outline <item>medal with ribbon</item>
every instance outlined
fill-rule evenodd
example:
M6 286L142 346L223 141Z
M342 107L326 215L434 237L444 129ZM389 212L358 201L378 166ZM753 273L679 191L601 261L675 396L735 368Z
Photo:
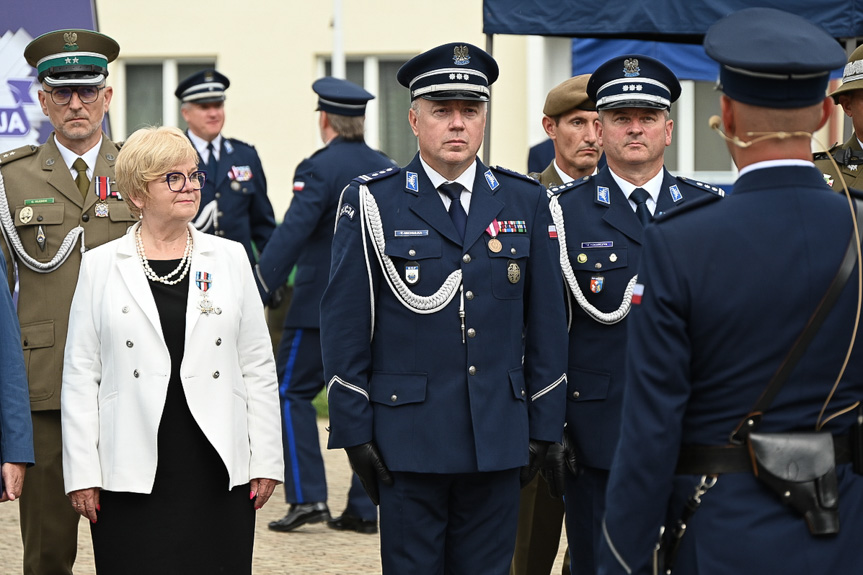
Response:
M95 178L95 193L99 199L99 202L95 204L95 208L94 208L96 217L108 217L109 213L109 207L106 201L109 196L112 195L109 188L109 178L105 177L99 176Z
M201 292L201 298L198 306L202 314L207 315L214 313L217 315L221 314L221 308L215 307L209 298L207 293L213 281L212 276L209 272L204 272L198 271L196 274L196 284Z
M496 219L486 228L486 232L490 235L491 238L488 243L488 247L490 251L497 253L501 251L502 245L500 241L497 237L497 235L500 230L501 225L499 221Z

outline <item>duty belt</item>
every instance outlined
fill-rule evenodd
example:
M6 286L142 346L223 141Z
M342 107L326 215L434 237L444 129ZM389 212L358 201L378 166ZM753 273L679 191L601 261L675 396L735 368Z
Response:
M714 475L730 473L753 472L752 456L747 445L738 445L730 444L721 446L685 445L681 447L675 474ZM850 435L833 435L833 442L836 464L850 463L852 459L851 454Z

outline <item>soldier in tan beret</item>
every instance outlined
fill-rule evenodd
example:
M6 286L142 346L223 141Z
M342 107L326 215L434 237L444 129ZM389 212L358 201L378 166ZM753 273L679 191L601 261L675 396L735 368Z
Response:
M529 174L547 187L558 186L595 173L602 151L597 141L595 123L598 116L595 106L586 93L586 88L590 75L586 74L573 77L564 81L548 93L543 111L543 128L554 144L555 158L543 172Z
M83 252L123 235L136 219L120 196L114 180L114 166L118 148L102 131L102 123L111 101L113 88L106 85L107 65L118 57L119 46L112 38L89 30L59 30L38 37L25 48L25 60L36 69L41 88L38 95L42 110L55 129L42 146L26 146L0 154L0 220L6 242L0 242L9 268L9 289L19 282L18 311L28 382L36 465L26 473L20 507L20 520L24 548L22 572L26 575L71 575L76 555L79 517L65 495L61 455L60 388L69 313Z
M549 92L543 110L543 127L554 145L555 157L543 172L528 174L547 187L555 187L595 173L602 151L597 141L595 125L598 116L595 106L586 93L586 88L590 75L586 74L567 79ZM557 557L564 511L563 501L559 497L553 498L549 493L546 481L539 475L522 489L519 513L519 522L513 560L510 571L511 575L549 575ZM566 553L563 571L564 575L569 574L569 553Z
M841 106L847 116L851 119L854 130L850 137L844 144L832 147L829 151L815 154L815 166L821 170L827 184L839 190L843 189L836 170L828 155L833 156L848 186L852 188L863 188L863 146L859 136L863 131L863 46L859 46L850 56L844 70L841 86L829 94L837 105Z

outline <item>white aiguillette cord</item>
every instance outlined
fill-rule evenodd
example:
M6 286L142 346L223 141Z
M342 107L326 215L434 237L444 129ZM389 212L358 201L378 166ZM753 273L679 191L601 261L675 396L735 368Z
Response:
M848 187L841 170L832 155L828 153L830 161L837 173L850 209L857 254L857 277L858 281L857 306L853 330L844 362L827 398L822 406L815 429L819 430L830 420L857 407L860 403L859 401L836 412L822 421L824 414L838 387L839 383L845 372L855 343L863 304L863 253L861 253L861 239L854 201L851 197ZM757 136L751 141L742 141L737 136L729 137L720 129L721 121L720 116L714 115L709 118L709 127L717 132L724 140L740 148L747 148L756 143L770 139L785 139L793 137L803 137L813 140L823 149L828 149L812 133L804 131L786 132L782 131L774 132L747 132L745 136Z

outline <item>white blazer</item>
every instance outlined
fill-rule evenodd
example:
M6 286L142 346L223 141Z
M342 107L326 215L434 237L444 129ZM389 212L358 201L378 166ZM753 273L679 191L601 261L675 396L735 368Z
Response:
M66 492L93 487L114 491L151 493L157 466L157 436L171 371L171 361L153 296L136 251L134 227L125 236L84 253L71 309L61 391L64 478ZM239 243L200 233L189 225L194 240L186 315L185 346L180 376L191 413L226 465L229 475L229 489L255 478L283 480L284 471L278 387L271 342L260 298L244 248ZM195 282L197 272L209 272L212 281L206 295L222 313L204 315L199 308L201 293Z

